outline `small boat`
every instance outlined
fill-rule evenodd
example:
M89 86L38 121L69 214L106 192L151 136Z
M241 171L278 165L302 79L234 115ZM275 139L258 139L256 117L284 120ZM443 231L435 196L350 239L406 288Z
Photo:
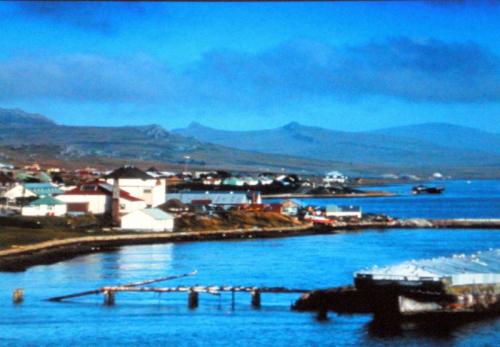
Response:
M433 187L422 185L417 185L419 186L414 186L412 189L412 193L415 194L440 194L446 189L443 187Z

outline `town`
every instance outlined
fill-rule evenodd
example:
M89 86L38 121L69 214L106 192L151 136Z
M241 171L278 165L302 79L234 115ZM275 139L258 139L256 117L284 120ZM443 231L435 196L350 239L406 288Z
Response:
M235 175L226 171L183 171L178 173L158 170L152 167L144 171L134 166L124 166L114 170L102 171L91 167L71 171L53 167L42 168L39 164L28 165L21 168L3 163L0 172L0 214L4 220L17 221L39 219L43 220L70 217L76 220L91 216L95 226L108 230L142 232L167 232L208 228L224 228L220 221L226 219L225 227L265 227L268 222L273 226L294 225L310 222L326 224L336 220L361 220L362 212L360 206L345 206L329 205L325 207L303 206L299 200L293 198L270 202L263 202L263 192L273 197L278 193L293 194L317 192L331 196L346 194L355 195L363 192L358 189L352 189L346 185L348 178L339 172L332 172L323 177L302 178L294 174L276 173ZM251 217L266 217L260 225L256 220L244 222Z

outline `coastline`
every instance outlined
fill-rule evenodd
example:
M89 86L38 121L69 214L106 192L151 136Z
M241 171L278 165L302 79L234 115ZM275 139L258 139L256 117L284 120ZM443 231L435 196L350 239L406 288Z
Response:
M381 191L371 191L373 192L355 193L328 194L299 194L295 193L275 194L263 194L261 199L282 199L305 198L363 198L386 197L390 197L397 196L397 194L389 192Z
M372 229L429 229L446 228L469 229L500 229L500 219L444 219L438 220L413 218L415 219L402 219L390 222L338 222L330 226L307 224L290 227L241 229L160 233L128 234L104 236L88 236L48 241L17 247L12 247L0 252L0 271L11 272L24 271L31 266L54 263L73 258L80 255L109 251L125 245L138 245L179 242L267 238L329 234Z

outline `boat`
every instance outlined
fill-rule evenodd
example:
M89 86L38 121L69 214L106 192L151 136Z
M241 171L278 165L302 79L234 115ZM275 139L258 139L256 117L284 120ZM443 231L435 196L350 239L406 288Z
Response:
M443 187L434 187L422 185L417 185L412 188L412 193L415 194L440 194L446 189Z

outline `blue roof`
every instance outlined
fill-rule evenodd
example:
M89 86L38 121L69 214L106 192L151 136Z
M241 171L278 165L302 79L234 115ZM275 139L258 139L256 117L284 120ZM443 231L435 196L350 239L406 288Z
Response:
M64 205L65 203L61 201L50 196L45 196L41 198L34 201L29 204L29 206L36 206L47 205L51 206L60 205Z
M167 194L166 200L176 199L180 201L185 204L191 204L193 200L210 200L212 204L219 205L229 205L246 204L250 203L250 199L248 198L246 193L238 192L234 193L230 192L221 192L217 191L215 192L191 192L171 193Z
M164 220L173 219L173 216L167 213L160 209L156 208L149 208L147 209L142 209L141 211L154 219L159 220Z
M62 194L64 192L56 186L49 183L26 183L22 185L28 190L39 196L58 194Z

